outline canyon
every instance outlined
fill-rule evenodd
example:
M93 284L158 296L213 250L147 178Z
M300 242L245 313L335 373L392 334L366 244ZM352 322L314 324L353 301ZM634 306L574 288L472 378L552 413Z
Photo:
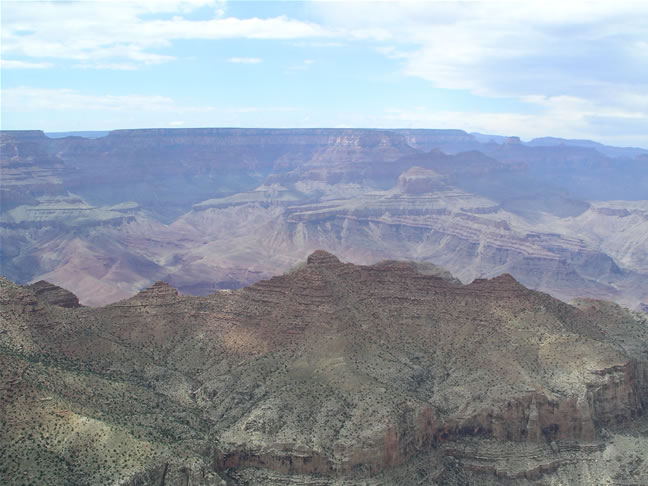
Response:
M496 138L454 130L288 129L202 129L118 130L92 138L71 135L51 138L39 131L2 131L0 135L0 240L0 270L3 275L21 284L45 280L70 290L86 305L102 305L127 298L158 280L167 281L186 295L205 295L220 289L237 289L288 270L320 247L345 259L368 264L391 258L445 267L464 283L508 272L526 286L550 293L565 301L580 297L609 299L634 309L648 308L648 150L610 147L590 142L546 138L524 143L515 137Z
M369 266L347 263L319 249L290 271L238 290L221 290L204 297L184 296L167 283L157 282L130 298L100 308L81 306L71 293L45 282L24 287L0 278L0 377L3 437L0 458L2 484L41 482L45 484L201 485L276 484L348 485L381 484L471 485L484 484L642 484L648 481L648 420L648 320L645 315L603 300L579 299L567 304L544 293L528 289L508 274L464 284L444 270L427 263L387 260Z

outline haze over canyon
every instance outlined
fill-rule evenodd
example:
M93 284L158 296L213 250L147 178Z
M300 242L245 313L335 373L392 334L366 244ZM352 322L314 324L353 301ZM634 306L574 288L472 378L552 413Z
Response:
M166 281L187 295L205 295L220 289L238 288L287 271L316 249L330 250L344 260L368 264L391 258L441 266L463 282L509 273L521 283L567 301L576 297L607 298L636 310L648 307L648 149L611 147L588 141L541 138L525 143L514 137L469 134L461 130L293 129L196 129L117 130L109 133L45 134L39 131L1 131L1 272L18 284L45 280L73 291L85 305L102 305L132 296L158 279Z

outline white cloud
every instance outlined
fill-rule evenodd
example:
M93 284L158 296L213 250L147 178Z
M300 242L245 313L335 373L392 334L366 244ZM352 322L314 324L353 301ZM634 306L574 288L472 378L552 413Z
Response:
M3 69L45 69L53 67L53 64L48 62L35 62L16 60L12 60L2 59L0 62L0 67Z
M345 42L335 41L296 41L291 44L296 47L315 48L336 48L348 46Z
M133 71L138 69L138 65L134 63L128 63L108 62L106 63L102 62L100 63L81 63L76 65L75 67L81 69L93 69L108 70L129 71Z
M559 95L578 95L580 90L597 92L622 82L636 82L638 91L648 87L648 52L644 47L648 37L645 21L648 15L648 3L617 1L613 2L595 1L591 2L468 2L362 2L345 5L343 10L339 4L323 2L315 4L331 28L361 29L367 27L387 30L393 42L380 51L402 62L404 74L429 80L440 88L469 90L485 96L518 96L534 94Z
M180 105L171 98L166 96L128 95L97 95L82 93L78 91L69 89L34 88L30 87L18 87L2 89L2 99L3 111L68 111L81 110L127 112L171 112L175 113L194 112L205 112L214 111L215 107L203 106L188 106Z
M307 59L302 61L302 63L294 65L288 67L289 70L293 71L297 71L304 70L311 66L315 62L311 59Z
M431 127L464 129L469 132L477 132L519 136L524 139L546 136L581 139L591 139L615 145L638 144L648 148L648 133L645 129L648 112L633 110L622 111L613 106L601 106L589 100L573 97L559 96L557 97L528 97L525 101L543 107L542 111L525 113L515 112L455 111L450 110L434 111L421 107L414 109L392 109L385 111L382 117L382 125L386 127L427 128Z
M538 135L543 132L566 136L603 137L616 120L623 129L635 132L642 126L648 126L648 32L646 26L648 3L618 0L613 2L599 0L567 2L522 2L500 1L462 2L413 1L393 2L356 2L348 4L317 2L312 7L321 17L328 29L336 31L369 28L386 30L391 34L382 37L388 41L376 49L400 64L403 75L425 79L438 88L467 91L484 97L517 99L535 105L535 110L524 110L535 114L461 113L461 118L448 111L440 119L435 112L424 115L428 127L447 118L460 127L479 122L478 130L496 131L501 128L505 133L526 132Z
M45 112L68 111L102 111L126 113L141 113L198 114L202 113L225 114L268 113L281 113L297 111L297 107L287 106L265 106L257 107L253 106L233 107L198 106L184 105L179 103L171 97L130 94L126 95L102 95L83 93L76 90L47 88L18 87L2 89L2 99L3 111L9 112L16 111L22 112L31 111ZM183 122L172 121L170 124Z
M233 57L226 60L230 63L241 64L257 64L262 62L262 59L258 58L244 57Z
M223 113L241 114L250 113L270 113L274 112L275 113L290 112L297 111L296 107L285 106L263 107L256 107L251 106L247 107L243 107L225 108L219 111Z
M68 59L99 68L121 66L128 64L155 64L174 60L173 56L159 52L175 40L197 39L210 40L239 38L256 39L299 39L334 35L317 24L288 18L284 16L269 18L248 18L222 17L224 3L210 0L125 2L105 0L94 2L7 2L3 3L2 36L2 54L15 57ZM214 8L214 17L201 20L193 20L178 15L171 18L159 17L161 13L188 13L199 6L210 6Z

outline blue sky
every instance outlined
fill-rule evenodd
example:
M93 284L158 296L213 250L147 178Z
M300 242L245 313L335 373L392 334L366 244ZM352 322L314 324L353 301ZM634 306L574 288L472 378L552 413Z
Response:
M610 144L648 147L648 2L445 2L431 1L377 2L240 2L212 0L175 0L48 2L2 1L2 128L56 131L157 127L237 126L264 127L389 127L454 128L529 138L545 136L592 139Z

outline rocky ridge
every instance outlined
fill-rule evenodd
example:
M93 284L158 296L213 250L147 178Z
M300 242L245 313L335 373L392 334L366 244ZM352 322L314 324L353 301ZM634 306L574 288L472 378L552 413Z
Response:
M150 455L137 455L128 474L114 466L100 472L84 461L93 454L104 454L90 442L72 455L66 444L47 448L76 474L91 470L94 478L114 476L124 484L159 484L160 477L177 478L167 484L181 484L191 474L199 484L218 484L221 479L234 484L285 484L290 481L312 484L490 484L495 479L521 485L566 480L572 484L588 484L587 478L600 473L600 485L648 479L648 465L634 459L647 444L645 414L648 398L648 323L643 316L601 301L579 301L574 307L524 287L508 274L463 285L447 275L427 275L411 263L391 261L364 267L343 262L330 253L316 250L300 268L240 290L218 292L205 297L185 297L161 281L132 298L101 308L65 308L39 300L33 290L1 279L0 347L4 368L1 384L26 391L4 397L3 408L17 442L3 453L7 481L27 466L18 449L30 432L17 414L25 414L48 431L33 447L42 454L46 442L58 440L70 413L97 421L78 440L89 441L93 434L119 434L127 450L140 442ZM603 472L594 464L606 457L616 462ZM42 467L33 466L28 474L45 474Z
M78 299L73 293L62 288L42 280L27 286L28 289L32 291L36 298L40 301L47 304L52 305L69 308L74 308L80 306Z
M526 144L515 137L487 139L455 130L279 129L202 129L119 130L92 139L76 136L50 138L38 131L0 131L0 171L2 176L0 222L0 273L23 284L44 279L76 293L84 305L101 305L131 296L158 280L166 280L183 292L201 296L219 289L239 288L288 270L319 247L361 264L388 259L409 260L443 266L464 282L509 273L525 285L567 300L577 297L610 299L636 310L648 306L647 209L645 200L600 200L604 197L645 199L646 151L602 146L592 142L545 139Z

